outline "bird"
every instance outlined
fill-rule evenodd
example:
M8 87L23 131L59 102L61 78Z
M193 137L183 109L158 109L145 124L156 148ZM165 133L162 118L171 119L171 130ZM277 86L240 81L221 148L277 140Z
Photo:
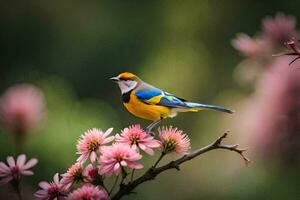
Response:
M211 105L199 103L191 102L183 98L178 97L172 94L157 88L147 83L142 80L136 75L132 73L128 72L124 72L116 76L109 79L117 83L121 92L123 104L130 113L137 117L152 121L146 128L147 132L151 134L151 130L165 118L169 118L175 117L178 113L183 112L196 112L202 110L213 110L228 113L232 113L235 111L219 106Z

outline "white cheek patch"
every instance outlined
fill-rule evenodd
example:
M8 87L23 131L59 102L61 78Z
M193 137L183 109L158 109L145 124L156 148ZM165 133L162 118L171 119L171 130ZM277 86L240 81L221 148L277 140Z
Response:
M137 82L135 81L119 81L118 84L122 94L126 93L135 88L137 84Z

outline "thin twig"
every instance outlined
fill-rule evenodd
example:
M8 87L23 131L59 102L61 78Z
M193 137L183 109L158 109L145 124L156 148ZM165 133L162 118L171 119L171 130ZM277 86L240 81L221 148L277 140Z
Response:
M120 184L120 185L124 185L124 181L126 178L128 174L123 166L122 168L121 166L121 179L122 177Z
M132 182L134 178L134 175L135 169L132 169L131 175L130 182Z
M223 145L222 142L227 136L229 132L229 131L224 132L219 138L209 145L202 148L198 149L193 152L189 154L185 155L178 159L170 162L160 167L152 167L148 170L141 176L135 180L127 184L123 184L120 188L118 192L110 199L114 200L118 200L122 198L124 196L129 194L139 185L147 181L153 180L156 176L165 171L171 169L175 169L180 170L180 164L181 164L192 159L212 150L219 149L225 149L236 152L237 153L242 157L246 164L247 166L250 162L250 160L244 155L245 149L241 149L240 150L239 145Z
M167 153L162 152L158 159L153 166L154 169L162 159L166 154Z
M109 192L110 195L112 193L114 189L117 184L119 176L120 175L117 175L114 183L110 191Z

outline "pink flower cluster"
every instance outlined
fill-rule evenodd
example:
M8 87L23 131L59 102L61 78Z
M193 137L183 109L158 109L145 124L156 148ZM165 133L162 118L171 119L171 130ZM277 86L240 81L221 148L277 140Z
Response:
M109 199L108 191L104 186L104 179L114 174L118 176L122 173L122 177L127 174L126 169L132 169L137 170L144 167L139 161L143 158L140 149L149 155L154 155L154 149L160 149L163 155L170 153L178 155L182 155L187 153L190 147L190 142L186 134L175 128L171 128L164 127L159 130L159 140L148 134L137 124L123 129L120 134L116 134L116 136L110 136L113 129L111 128L104 132L102 130L93 128L85 132L79 139L76 148L79 155L77 162L70 166L66 173L62 174L61 179L58 173L53 176L53 181L48 183L44 181L39 184L40 188L35 194L36 198L46 200L55 198L60 199L81 200L79 199L104 200Z

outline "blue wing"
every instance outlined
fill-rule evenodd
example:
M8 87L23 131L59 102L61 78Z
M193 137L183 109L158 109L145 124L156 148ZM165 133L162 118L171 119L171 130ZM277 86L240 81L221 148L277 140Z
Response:
M194 111L206 109L214 110L228 113L232 113L235 111L218 106L189 102L184 99L175 96L171 94L158 89L152 89L150 90L136 90L135 94L139 100L145 102L143 103L154 105L160 105L165 106L170 108L187 109L194 109L190 111Z
M138 99L148 104L156 105L160 105L172 108L184 108L189 107L183 102L186 100L177 97L171 94L158 89L154 89L152 90L137 90L135 93Z

